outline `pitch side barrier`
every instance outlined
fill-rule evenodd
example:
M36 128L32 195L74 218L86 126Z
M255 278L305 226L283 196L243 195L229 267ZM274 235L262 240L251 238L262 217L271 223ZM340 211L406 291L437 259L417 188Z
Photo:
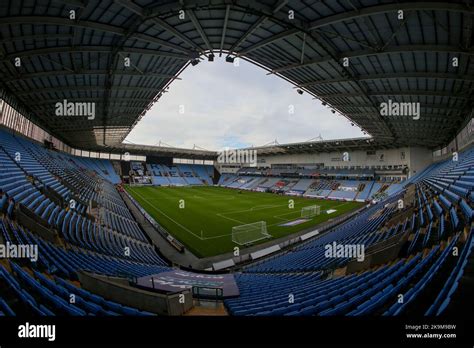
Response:
M184 245L175 238L164 229L151 215L147 213L133 197L125 190L123 192L127 197L135 206L145 218L155 229L159 233L177 250L182 254L185 250Z

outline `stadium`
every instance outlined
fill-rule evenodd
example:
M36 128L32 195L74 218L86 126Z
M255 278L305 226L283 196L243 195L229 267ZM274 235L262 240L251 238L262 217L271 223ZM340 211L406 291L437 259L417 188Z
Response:
M71 317L85 317L74 324L95 326L89 317L147 317L166 325L165 317L220 317L212 325L239 317L314 320L321 326L336 318L347 317L346 324L356 325L357 318L459 318L466 314L472 319L473 300L474 136L473 3L469 1L314 0L188 0L184 1L122 0L6 0L0 2L0 312L0 326L24 324L4 332L25 343L30 322L60 325ZM339 117L355 136L321 137L255 145L249 142L211 148L128 142L147 120L150 133L176 132L196 145L200 129L186 113L179 117L180 127L172 126L172 117L156 119L150 116L188 79L186 73L215 65L238 66L238 62L282 83L294 99L305 98L325 111L326 118ZM289 123L265 120L258 131L272 138L274 123L289 135L295 129L288 116ZM203 83L183 96L191 100L211 87ZM303 128L318 127L317 111L309 111L312 118L299 124ZM217 107L229 101L210 94L206 102ZM236 119L247 117L247 103L235 110ZM232 78L219 87L241 92ZM267 105L278 105L278 94L272 90ZM231 143L237 132L223 135ZM395 327L398 336L411 331Z

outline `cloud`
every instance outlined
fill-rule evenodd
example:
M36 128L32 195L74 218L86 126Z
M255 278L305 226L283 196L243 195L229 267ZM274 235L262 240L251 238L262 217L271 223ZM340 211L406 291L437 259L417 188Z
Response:
M352 127L346 118L331 113L329 109L306 93L299 95L290 83L250 63L241 60L238 67L225 62L224 59L217 59L213 62L202 61L199 65L188 67L181 75L182 80L178 80L172 83L170 88L137 125L127 137L127 141L139 144L154 145L161 141L172 146L190 148L195 145L210 150L216 150L227 147L259 146L276 140L280 143L300 142L314 138L321 134L324 139L336 139L363 136L358 127Z

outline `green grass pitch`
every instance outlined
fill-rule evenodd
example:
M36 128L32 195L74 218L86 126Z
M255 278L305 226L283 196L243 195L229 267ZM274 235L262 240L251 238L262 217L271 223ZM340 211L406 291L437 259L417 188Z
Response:
M208 257L231 251L236 245L232 240L232 227L259 221L266 221L268 233L274 238L282 237L311 227L360 207L364 203L313 199L247 191L239 191L225 188L204 186L184 187L158 187L144 186L142 187L126 187L127 191L135 198L148 213L170 233L179 240L190 250L199 257ZM279 226L284 223L301 218L301 207L319 204L322 213L308 221L294 226ZM290 209L288 200L294 200L294 208ZM330 214L325 213L329 208L337 211ZM267 239L259 242L269 241Z

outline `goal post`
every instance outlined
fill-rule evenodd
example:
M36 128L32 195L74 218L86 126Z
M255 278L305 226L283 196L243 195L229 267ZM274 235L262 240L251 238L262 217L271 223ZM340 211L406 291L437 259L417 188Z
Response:
M258 221L258 222L236 226L232 227L232 241L239 245L244 245L253 243L267 238L271 238L271 236L267 231L267 226L265 221Z
M311 218L315 216L320 215L320 206L318 205L314 205L310 206L304 207L301 209L301 217L304 218Z

